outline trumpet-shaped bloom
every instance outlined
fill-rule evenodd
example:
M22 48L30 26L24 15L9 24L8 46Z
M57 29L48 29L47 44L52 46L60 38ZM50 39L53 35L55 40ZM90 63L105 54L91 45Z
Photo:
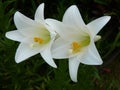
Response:
M44 19L44 3L40 5L37 9L35 15L35 20L33 20L25 16L19 12L17 11L14 16L14 21L17 28L17 30L7 32L6 35L6 37L13 40L21 42L20 43L20 44L16 52L15 59L15 60L17 63L21 62L26 59L27 59L32 56L36 54L40 53L44 60L50 65L56 68L57 67L52 58L51 53L51 46L55 38L56 34L47 23Z
M94 42L101 38L99 37L101 36L97 36L98 32L102 29L105 24L110 20L110 16L104 16L97 19L87 24L85 24L79 12L78 8L74 5L70 7L69 7L66 11L64 15L63 20L62 22L56 21L58 20L53 20L49 19L47 20L56 31L59 35L60 37L54 41L56 42L53 44L52 51L53 58L60 59L70 58L69 59L69 71L71 79L75 82L77 82L77 73L80 62L81 63L89 65L99 65L103 63L101 58L97 50Z

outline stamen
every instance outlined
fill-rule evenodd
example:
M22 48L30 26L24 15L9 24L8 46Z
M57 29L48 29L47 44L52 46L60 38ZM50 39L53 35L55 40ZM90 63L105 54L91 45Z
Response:
M77 42L72 42L72 52L75 53L79 52L81 47L81 45Z
M39 42L37 43L41 44L45 41L43 39L38 37L34 37L34 42Z

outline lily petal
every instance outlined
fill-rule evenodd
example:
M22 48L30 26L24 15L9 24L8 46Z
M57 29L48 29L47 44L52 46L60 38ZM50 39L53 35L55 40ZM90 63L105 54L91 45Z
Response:
M85 56L84 55L84 59L81 59L81 63L91 65L101 65L103 62L98 52L94 43L94 42L89 45L91 46L87 46L89 47L86 49L88 49Z
M46 19L46 21L54 30L55 31L56 31L61 37L62 38L67 41L74 41L78 40L83 37L83 35L85 32L78 30L73 27L72 28L73 24L72 26L66 25L65 24L60 22L56 20L50 19Z
M53 59L52 58L51 51L51 47L55 38L54 36L51 41L47 47L42 51L41 52L40 51L41 55L46 62L51 66L55 68L57 68L57 67Z
M18 32L27 37L30 37L41 36L41 38L47 36L47 33L49 36L49 30L48 32L46 28L36 27L28 27L30 28L20 29L19 28Z
M17 11L14 15L14 22L17 28L18 29L22 29L27 27L31 27L36 25L34 21L31 19L25 16L19 12Z
M67 9L63 17L63 23L73 26L74 24L75 27L79 27L80 28L85 26L85 24L78 9L75 5L73 5Z
M43 3L39 5L36 11L35 16L35 21L39 21L42 22L40 21L44 22L44 3Z
M23 43L21 43L18 48L16 52L15 59L16 63L19 63L25 60L26 59L27 59L32 56L40 52L40 49L36 48L30 48L27 44Z
M24 37L21 33L18 32L18 30L13 30L15 31L10 31L5 34L6 37L12 40L19 41L19 42L23 41Z
M77 82L77 76L78 68L80 63L78 59L76 58L78 57L71 57L73 58L69 58L69 70L70 76L72 80L72 81Z
M60 59L67 58L69 57L68 53L69 53L70 46L71 45L67 44L66 43L62 38L57 38L59 39L55 40L55 43L54 41L51 51L52 49L52 57L56 59Z
M94 36L105 26L110 19L112 17L108 16L105 16L101 17L93 21L88 24L87 25L88 28L93 35Z

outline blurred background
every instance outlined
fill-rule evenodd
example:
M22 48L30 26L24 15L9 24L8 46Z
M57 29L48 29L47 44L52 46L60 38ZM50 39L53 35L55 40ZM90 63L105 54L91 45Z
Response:
M120 0L0 0L0 90L120 90ZM19 44L20 43L7 39L4 34L8 31L15 30L16 28L13 21L13 16L16 11L19 11L28 17L32 19L34 18L34 14L38 5L44 2L45 4L45 18L52 18L57 19L61 21L65 11L69 6L74 5L72 4L77 5L86 24L95 19L101 16L108 15L112 17L108 24L98 33L102 36L102 39L95 43L101 56L104 62L103 65L99 66L92 66L80 64L78 74L78 82L76 83L72 82L69 76L68 67L68 60L55 60L56 64L58 65L58 69L55 69L46 64L39 54L32 57L18 64L16 63L15 62L14 58L16 50Z

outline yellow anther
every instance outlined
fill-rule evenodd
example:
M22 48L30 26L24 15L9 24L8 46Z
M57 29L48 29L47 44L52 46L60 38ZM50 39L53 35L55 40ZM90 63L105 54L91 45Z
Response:
M37 42L41 44L45 41L43 39L38 37L34 37L34 42Z
M34 37L34 42L38 42L39 38L38 40L38 37Z
M41 38L40 37L38 42L41 44L42 44L44 40Z
M73 53L75 53L79 51L81 47L81 45L77 42L72 42L72 47Z

